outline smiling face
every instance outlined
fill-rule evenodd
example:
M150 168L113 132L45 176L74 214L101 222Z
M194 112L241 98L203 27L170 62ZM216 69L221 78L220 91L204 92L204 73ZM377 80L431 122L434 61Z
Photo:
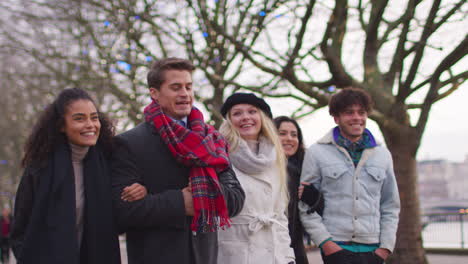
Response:
M291 122L286 121L281 123L278 129L279 137L284 151L287 157L291 157L292 156L297 152L299 144L298 133L296 126Z
M191 111L194 99L194 94L192 88L192 76L190 72L185 70L168 70L164 72L165 78L159 89L154 88L150 88L150 94L152 98L158 101L161 108L164 113L172 118L180 120L189 115Z
M261 129L261 121L260 110L256 107L252 105L248 104L237 104L232 107L229 112L229 116L232 124L239 132L240 136L245 140L257 140L259 136Z
M61 130L66 136L69 142L76 145L81 146L91 146L95 145L98 139L100 131L101 126L98 114L95 106L92 101L80 99L72 102L68 106L65 113L64 118L64 124Z
M346 108L343 112L340 113L336 116L334 116L335 123L339 126L341 135L346 138L353 142L358 141L361 137L366 127L366 122L368 115L367 111L360 105L355 104Z

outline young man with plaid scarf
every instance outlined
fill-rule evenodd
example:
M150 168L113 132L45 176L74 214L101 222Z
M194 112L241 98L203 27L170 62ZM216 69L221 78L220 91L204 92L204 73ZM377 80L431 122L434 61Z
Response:
M230 217L239 213L242 208L245 195L229 163L226 141L214 128L204 122L202 113L193 104L192 74L194 67L189 61L176 58L169 58L155 62L148 73L147 79L152 102L144 110L145 122L117 137L117 146L112 163L112 182L116 217L121 231L126 232L128 260L129 264L169 263L188 264L215 264L217 257L217 229L230 227ZM148 194L143 200L127 203L120 195L125 187L136 181L147 188Z
M322 257L325 264L382 264L394 248L400 205L399 195L393 168L393 164L391 155L387 148L376 142L370 131L366 129L366 122L368 115L372 108L372 102L370 96L361 89L353 88L346 88L331 97L329 105L329 111L338 126L331 130L328 134L307 150L304 159L301 177L301 182L310 182L323 194L325 206L322 217L316 213L307 214L308 207L304 204L299 205L303 225L313 240L321 249Z

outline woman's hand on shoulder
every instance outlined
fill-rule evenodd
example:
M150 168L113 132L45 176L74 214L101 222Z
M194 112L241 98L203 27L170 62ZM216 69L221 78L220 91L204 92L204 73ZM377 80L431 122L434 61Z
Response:
M121 197L122 200L127 202L131 202L143 199L147 194L147 188L142 185L138 183L135 183L131 185L124 188L122 192Z

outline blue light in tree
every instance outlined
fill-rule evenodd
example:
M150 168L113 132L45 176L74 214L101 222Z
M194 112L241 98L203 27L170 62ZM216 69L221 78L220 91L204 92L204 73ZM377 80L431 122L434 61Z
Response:
M139 15L135 15L134 18L135 20L139 20L141 17Z
M205 38L209 36L210 35L206 32L203 32L203 37L205 37Z
M4 165L8 164L8 161L6 160L0 160L0 164Z
M329 86L328 89L329 92L334 92L336 88L336 87L332 85L333 86Z
M124 70L129 71L131 70L131 65L124 61L117 61L117 65Z
M104 26L107 27L111 25L111 23L110 22L106 20L105 22L104 20Z
M146 56L145 60L148 62L151 62L152 61L152 57L150 56Z
M260 16L264 17L266 14L266 12L264 11L260 11L259 14Z

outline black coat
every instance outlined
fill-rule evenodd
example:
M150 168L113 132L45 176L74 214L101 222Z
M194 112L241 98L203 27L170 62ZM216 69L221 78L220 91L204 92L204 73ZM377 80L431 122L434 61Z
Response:
M297 264L307 264L308 261L303 241L304 228L300 220L298 205L299 201L298 194L298 188L300 184L300 179L302 167L302 161L295 158L288 158L288 186L290 198L288 208L289 233L291 238L291 247L293 248L295 255ZM317 211L320 215L323 210L324 202L323 197L313 185L305 186L305 188L301 200L302 201L309 205L309 213Z
M148 123L143 123L117 137L117 147L112 163L112 180L114 207L121 232L126 232L128 260L128 264L147 264L166 263L189 264L215 264L217 260L217 233L199 233L193 236L190 226L192 218L185 215L185 209L183 197L181 190L188 185L189 168L177 162L166 145L152 127ZM228 169L218 175L230 216L238 214L242 208L245 195L232 169ZM120 198L123 188L137 181L148 189L148 194L144 199L133 202L124 202Z
M68 144L64 143L57 147L45 164L40 166L30 166L26 168L17 191L11 237L11 244L18 264L79 264L99 264L103 263L116 264L120 263L120 254L117 230L112 212L111 188L107 160L98 147L91 147L83 162L83 177L85 201L84 214L83 237L81 245L79 246L76 231L76 210L74 178L70 152Z

